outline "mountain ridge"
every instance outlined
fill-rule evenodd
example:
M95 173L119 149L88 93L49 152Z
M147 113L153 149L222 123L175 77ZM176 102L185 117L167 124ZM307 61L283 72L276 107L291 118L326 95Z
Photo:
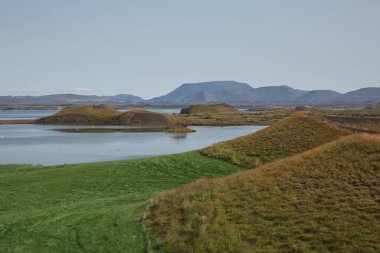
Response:
M254 104L273 105L360 105L368 105L380 102L380 87L366 87L345 93L341 93L331 90L313 90L309 91L297 89L284 85L276 86L267 86L255 88L246 83L233 81L209 81L211 82L188 83L184 83L177 88L165 95L146 100L134 95L124 94L120 94L113 96L80 95L74 94L56 94L40 96L0 96L0 105L92 105L101 104L124 105L142 104L149 105L187 105L197 103L228 103L234 105L250 105Z
M331 90L305 90L295 89L286 85L257 87L257 89L247 84L234 81L214 81L212 82L188 83L180 86L168 94L147 100L148 103L158 104L169 103L181 103L185 104L194 103L227 103L239 105L259 104L280 105L298 105L302 104L311 105L362 104L372 104L380 102L380 87L367 87L345 93L341 93Z
M56 94L37 96L0 96L0 105L56 105L69 104L73 105L98 104L103 104L107 103L116 105L122 103L135 103L145 101L140 97L136 96L127 94L120 94L113 96L107 96L85 95L80 95L68 93L66 94Z

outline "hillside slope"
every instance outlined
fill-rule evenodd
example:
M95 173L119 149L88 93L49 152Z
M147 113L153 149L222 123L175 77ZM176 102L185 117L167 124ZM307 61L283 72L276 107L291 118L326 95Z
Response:
M338 138L347 134L347 132L343 131L313 115L305 112L300 112L256 133L234 139L234 140L218 143L202 150L203 154L223 159L247 168L252 168L262 164L270 162L280 158L296 154Z
M342 252L380 252L380 137L361 136L349 136L316 148L310 151L251 170L226 177L212 180L201 180L176 190L165 193L151 200L145 219L147 230L157 244L151 246L164 252Z

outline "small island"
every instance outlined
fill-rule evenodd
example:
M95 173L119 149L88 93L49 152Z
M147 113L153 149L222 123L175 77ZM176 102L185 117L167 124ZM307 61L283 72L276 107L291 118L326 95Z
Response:
M187 125L179 124L171 124L165 128L165 132L172 133L188 133L195 132L197 131L193 129L186 126Z

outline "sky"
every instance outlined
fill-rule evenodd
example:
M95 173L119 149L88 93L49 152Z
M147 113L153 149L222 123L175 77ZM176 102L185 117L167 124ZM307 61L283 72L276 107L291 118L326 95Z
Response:
M294 88L309 90L318 89L329 89L345 92L367 86L380 87L380 0L190 0L64 0L0 0L0 95L40 95L58 93L94 94L98 95L132 94L147 98L166 94L183 83L222 80L233 80L247 83L254 87L274 85L288 85Z

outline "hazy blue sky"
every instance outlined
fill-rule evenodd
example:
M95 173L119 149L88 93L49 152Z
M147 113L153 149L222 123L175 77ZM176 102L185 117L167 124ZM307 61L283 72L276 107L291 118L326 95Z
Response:
M302 89L334 89L342 92L366 86L380 86L380 0L265 0L260 1L248 0L149 0L101 0L0 0L0 95L40 94L70 92L86 94L106 94L129 93L148 98L166 93L183 83L216 80L233 80L250 83L253 87L283 84Z

